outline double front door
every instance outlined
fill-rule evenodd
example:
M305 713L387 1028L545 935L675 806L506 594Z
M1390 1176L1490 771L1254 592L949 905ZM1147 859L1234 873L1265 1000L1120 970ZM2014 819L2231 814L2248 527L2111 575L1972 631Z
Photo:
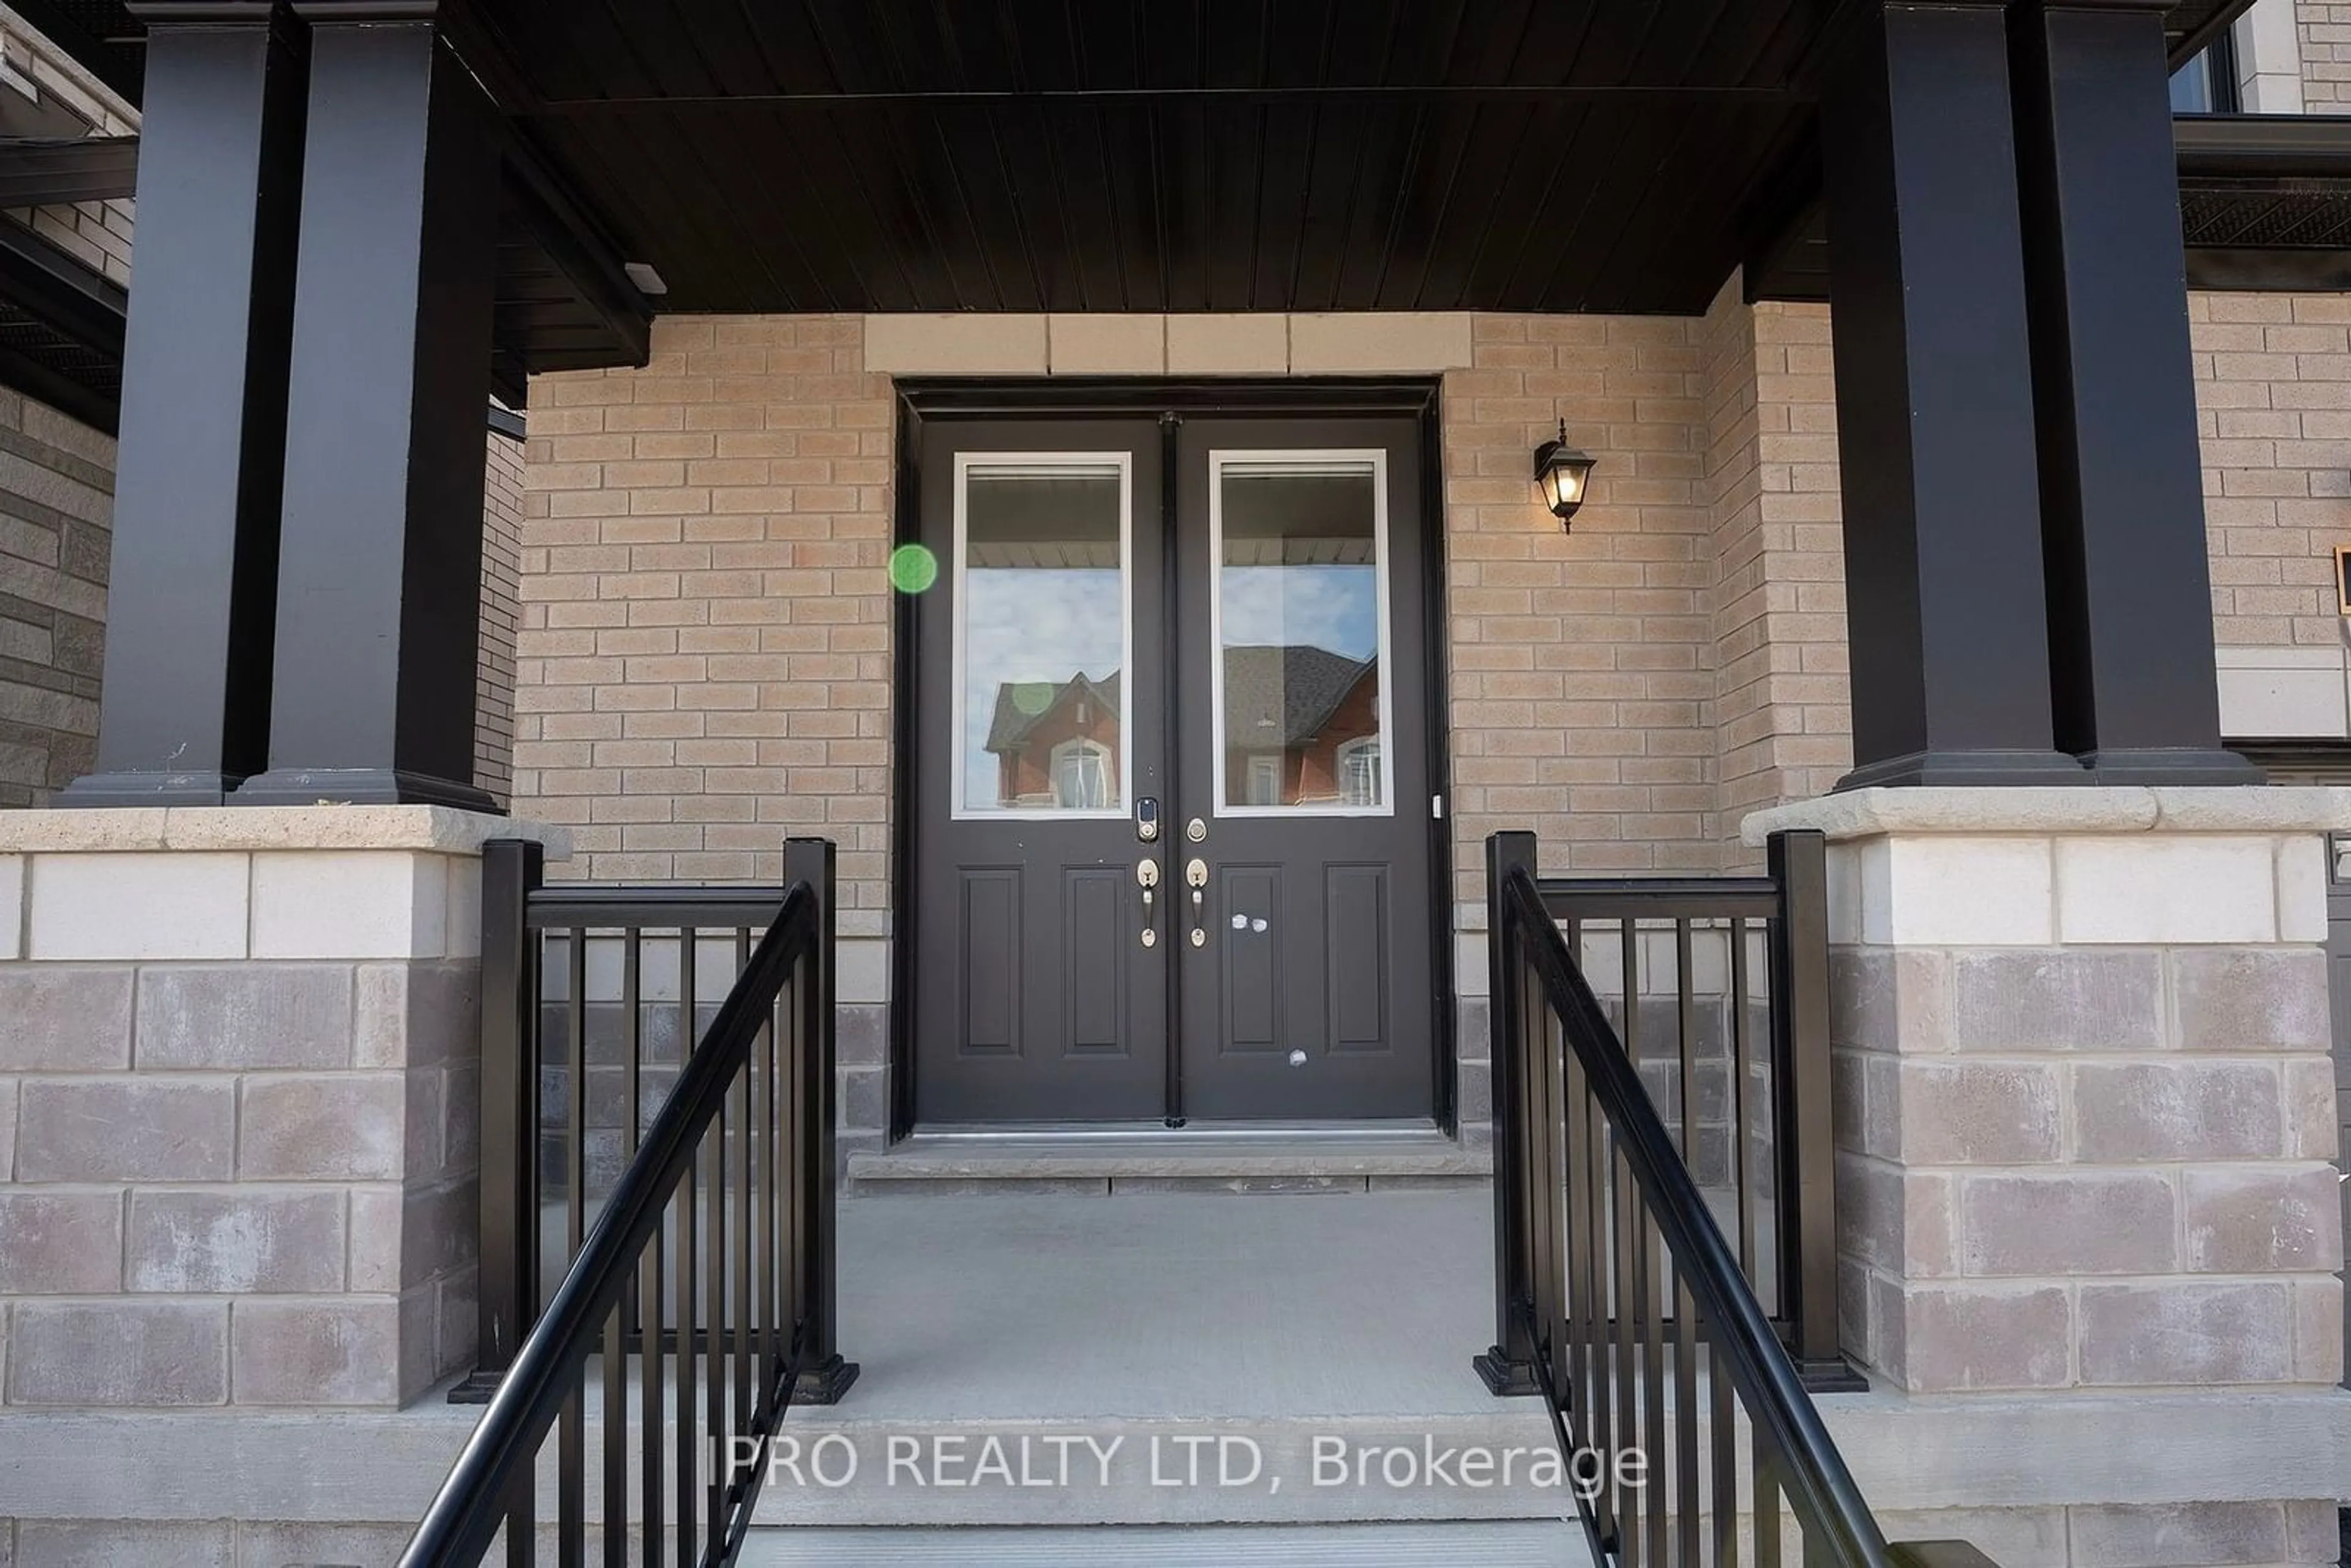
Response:
M931 420L920 445L920 538L938 574L917 597L912 998L916 1118L923 1123L1426 1117L1434 1096L1430 783L1418 422L1411 418L1190 418L1166 425L1155 419Z

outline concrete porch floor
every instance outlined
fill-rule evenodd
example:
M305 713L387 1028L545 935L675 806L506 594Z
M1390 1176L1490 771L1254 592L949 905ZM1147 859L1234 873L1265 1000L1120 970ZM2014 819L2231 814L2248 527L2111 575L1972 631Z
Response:
M1521 1457L1511 1485L1394 1484L1374 1472L1360 1484L1318 1484L1315 1456L1343 1448L1489 1446L1550 1451L1552 1432L1537 1405L1492 1399L1469 1365L1492 1339L1491 1200L1482 1187L1284 1196L1220 1194L884 1196L849 1200L840 1210L841 1347L863 1374L841 1406L794 1411L787 1426L808 1448L833 1434L855 1446L862 1466L852 1486L769 1485L761 1518L831 1524L1293 1523L1339 1520L1560 1519L1573 1510L1567 1492L1526 1484ZM993 1437L1019 1471L1022 1437L1040 1466L1045 1443L1081 1434L1120 1446L1113 1463L1081 1458L1069 1484L929 1484L938 1439L977 1460ZM1233 1486L1214 1473L1218 1442L1233 1455L1228 1470L1259 1474ZM1182 1456L1196 1441L1205 1474L1195 1483ZM919 1462L890 1470L893 1441Z

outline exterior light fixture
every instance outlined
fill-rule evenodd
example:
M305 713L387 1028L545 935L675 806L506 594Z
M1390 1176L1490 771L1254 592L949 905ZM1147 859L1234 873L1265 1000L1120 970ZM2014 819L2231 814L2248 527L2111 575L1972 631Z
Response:
M1585 497L1588 478L1597 461L1590 455L1568 444L1562 419L1558 440L1544 443L1534 454L1533 476L1547 507L1566 528Z

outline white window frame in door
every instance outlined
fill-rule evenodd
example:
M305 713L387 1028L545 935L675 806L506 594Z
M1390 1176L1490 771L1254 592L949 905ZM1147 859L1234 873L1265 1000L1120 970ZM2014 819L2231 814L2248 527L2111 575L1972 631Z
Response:
M1130 452L958 452L955 455L953 504L951 723L950 820L979 821L1064 821L1125 820L1128 814L1125 794L1134 777L1132 711L1138 688L1134 677L1134 595L1133 460ZM1118 474L1122 706L1116 776L1121 803L1107 808L1066 810L1029 805L974 810L967 805L968 728L967 580L969 479L974 471L1049 474L1052 471L1082 472L1114 467Z
M1208 453L1209 567L1208 601L1214 816L1220 819L1344 817L1379 818L1395 816L1391 574L1386 450L1375 448L1213 449ZM1223 629L1223 479L1228 467L1263 468L1311 476L1316 473L1360 475L1368 468L1373 483L1376 612L1381 801L1374 807L1332 803L1257 806L1229 801Z

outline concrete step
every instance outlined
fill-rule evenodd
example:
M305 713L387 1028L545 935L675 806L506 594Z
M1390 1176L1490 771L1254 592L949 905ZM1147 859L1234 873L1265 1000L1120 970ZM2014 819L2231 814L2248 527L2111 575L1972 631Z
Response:
M848 1164L849 1188L854 1195L1016 1193L1036 1196L1246 1192L1278 1193L1360 1193L1438 1186L1481 1186L1491 1173L1486 1149L1466 1147L1431 1125L1421 1124L1274 1133L1200 1124L1179 1132L1120 1129L1071 1132L918 1133L884 1151L855 1154Z
M1295 1527L949 1529L756 1529L738 1561L747 1568L1092 1568L1108 1562L1124 1568L1567 1568L1592 1563L1582 1528L1562 1522L1521 1522Z

